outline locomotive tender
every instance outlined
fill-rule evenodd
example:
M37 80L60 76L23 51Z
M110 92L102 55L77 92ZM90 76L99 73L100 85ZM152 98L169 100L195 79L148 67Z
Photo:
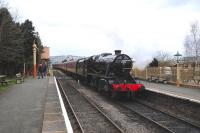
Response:
M104 91L113 96L117 93L119 92L126 93L128 97L130 97L139 92L143 91L145 88L143 84L140 84L136 83L135 79L130 75L130 70L131 72L133 62L129 56L125 54L121 54L121 50L115 50L115 56L110 53L103 53L99 55L96 55L85 58L82 58L75 61L68 61L64 63L60 64L54 64L53 67L57 69L59 69L73 76L77 79L79 79L83 81L86 81L90 86L95 87L97 88L99 92Z

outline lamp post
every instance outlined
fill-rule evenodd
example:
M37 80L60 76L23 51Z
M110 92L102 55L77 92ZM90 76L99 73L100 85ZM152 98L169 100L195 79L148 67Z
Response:
M177 53L174 55L177 59L177 67L176 80L176 86L179 87L180 85L180 76L179 63L179 57L182 56L177 50Z
M33 75L36 80L37 75L36 64L36 51L37 47L35 43L35 39L32 46L33 48Z

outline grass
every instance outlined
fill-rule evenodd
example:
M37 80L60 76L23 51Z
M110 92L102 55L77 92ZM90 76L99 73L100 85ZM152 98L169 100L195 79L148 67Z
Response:
M7 79L9 80L8 85L1 85L0 83L0 92L4 91L9 88L9 86L16 84L16 79Z

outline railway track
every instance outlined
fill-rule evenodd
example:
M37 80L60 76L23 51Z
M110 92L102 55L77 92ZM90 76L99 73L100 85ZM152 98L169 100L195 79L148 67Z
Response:
M192 124L198 126L196 127L200 127L200 114L199 116L200 110L200 104L195 103L187 100L183 100L178 98L173 97L162 94L155 93L150 91L146 91L145 95L141 95L137 97L137 101L138 100L146 104L164 112L166 112L166 113L184 120L185 121L187 121Z
M84 132L80 123L73 109L71 104L70 104L69 100L66 95L66 93L65 93L63 88L60 83L58 79L57 82L61 93L61 95L63 99L65 107L67 111L68 117L69 119L74 133L82 133Z
M69 110L68 108L70 108L71 112L70 114L69 112L71 119L73 114L74 117L72 122L71 122L73 126L72 127L75 133L76 132L83 132L85 133L90 132L109 133L113 132L114 133L123 133L123 131L107 116L94 104L87 98L80 93L79 93L77 89L73 87L70 83L66 82L66 78L65 80L62 80L61 78L57 78L59 79L57 80L64 97L66 98L69 106L67 107L67 111Z
M129 103L121 103L120 101L120 105L137 114L141 116L149 121L150 121L156 124L162 128L168 131L168 132L175 133L181 133L185 132L190 133L200 133L200 128L193 124L189 122L167 113L160 110L156 109L149 105L143 103L137 100L133 101L135 102Z
M159 111L165 114L180 120L185 122L186 123L190 124L190 125L199 129L200 129L200 124L199 126L200 123L198 123L195 121L188 119L186 119L177 115L173 113L168 111L165 109L158 107L155 105L151 103L145 101L139 100L137 99L136 101L140 103L141 104L142 104L151 108Z
M117 104L116 107L119 106L121 107L121 111L126 114L129 118L135 122L141 123L142 122L141 118L137 119L137 115L144 118L145 123L143 124L146 125L152 125L153 131L164 132L180 133L185 132L190 133L200 133L200 127L194 123L191 122L180 118L175 115L171 114L156 107L152 104L149 104L143 101L135 99L134 102L126 102L124 103L113 101ZM87 124L91 122L86 121L88 120L86 119L96 119L90 123L95 123L98 116L97 117L92 114L98 114L89 108L91 108L91 107L81 102L84 101L85 100L80 100L79 99L80 103L76 105L73 107L75 103L71 104L72 108L74 108L74 114L77 114L76 112L79 112L78 113L77 118L80 124L80 125L83 129L83 132L117 132L107 128L107 123L104 130L102 127L95 127L94 131L92 127L89 131L87 128ZM73 101L77 101L78 97L84 97L82 98L88 100L88 98L81 94L75 96L77 92L75 92L76 88L75 90L65 88L65 92L70 94L69 95L70 99ZM65 86L68 86L68 88L74 88L71 84L67 83L65 77L65 82L61 83ZM92 113L89 115L83 112L82 112L77 108L82 108L83 111ZM95 101L94 101L90 103L94 106ZM62 82L62 78L58 78L60 79L58 80ZM74 125L78 125L76 122ZM85 116L88 118L83 118ZM123 131L119 129L122 133ZM95 104L98 106L98 103ZM100 119L100 123L102 122ZM77 83L76 85L73 86L77 86ZM87 123L86 125L83 124Z

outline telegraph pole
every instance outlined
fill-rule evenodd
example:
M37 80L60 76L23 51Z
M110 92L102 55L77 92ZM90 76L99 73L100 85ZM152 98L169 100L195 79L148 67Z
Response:
M37 75L36 64L36 51L37 47L35 43L35 39L32 46L33 48L33 75L36 80Z

